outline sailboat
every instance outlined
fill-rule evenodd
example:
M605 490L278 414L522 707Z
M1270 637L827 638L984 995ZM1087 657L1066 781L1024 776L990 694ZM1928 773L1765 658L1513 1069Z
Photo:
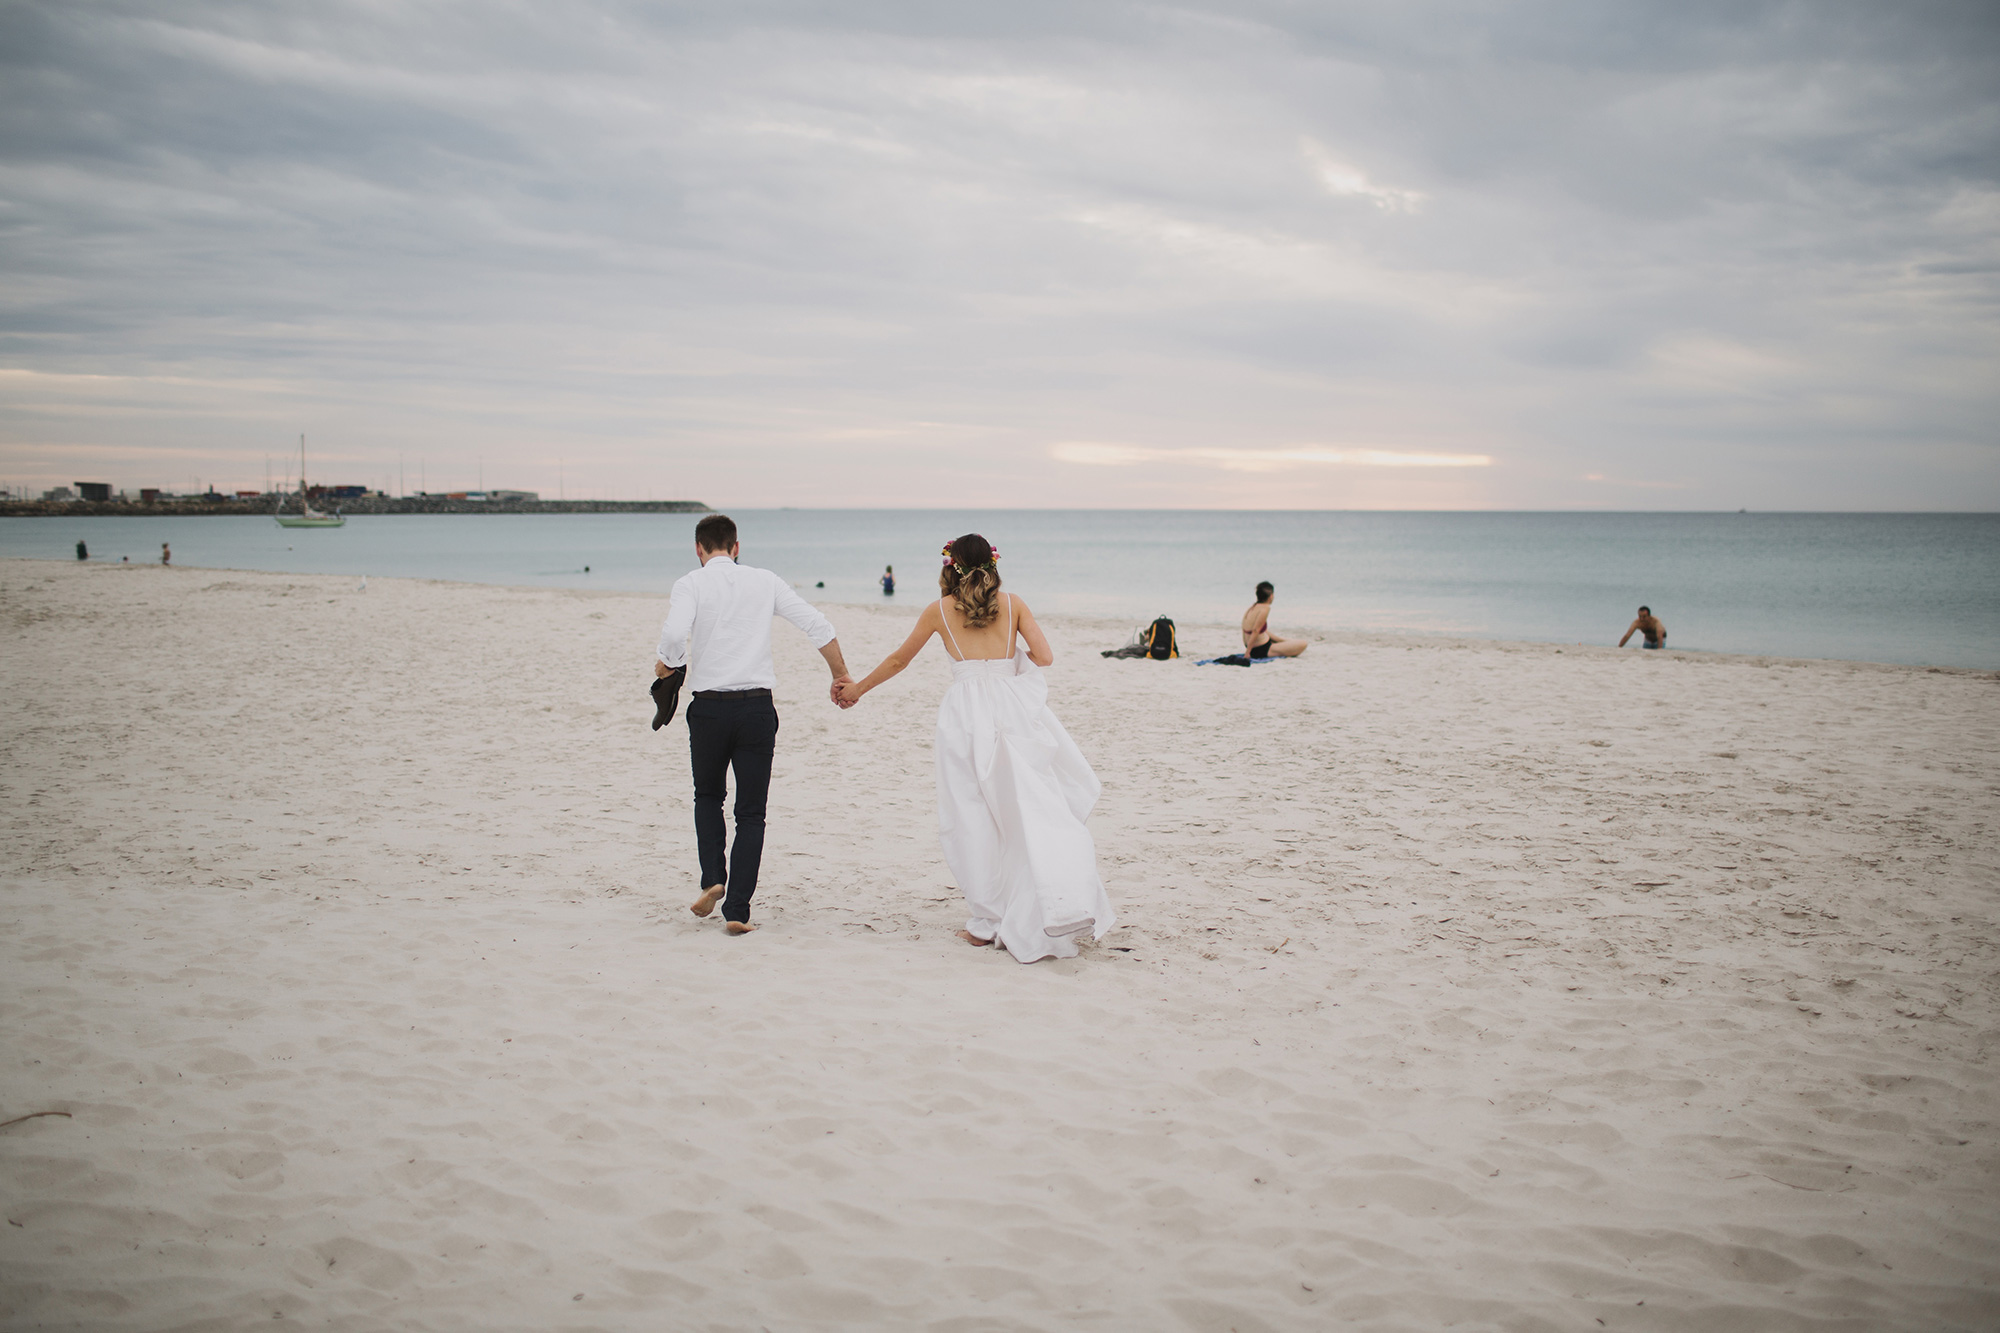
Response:
M281 526L289 528L337 528L344 525L345 517L338 513L328 514L315 510L310 506L305 475L305 436L301 433L301 466L299 492L302 513L295 515L283 513L283 501L274 516Z

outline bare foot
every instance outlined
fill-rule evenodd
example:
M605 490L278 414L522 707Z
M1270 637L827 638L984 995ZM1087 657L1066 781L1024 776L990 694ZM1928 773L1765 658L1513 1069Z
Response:
M726 923L726 932L733 936L744 935L759 928L747 922L736 922L732 921Z
M689 909L695 916L704 918L710 915L725 892L725 886L719 884L705 889Z
M987 947L995 942L990 939L983 939L974 935L967 930L961 929L957 933L960 938L975 947Z

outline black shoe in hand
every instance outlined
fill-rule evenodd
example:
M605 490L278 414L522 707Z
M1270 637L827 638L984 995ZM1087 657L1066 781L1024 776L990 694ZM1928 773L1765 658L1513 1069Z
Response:
M649 690L656 705L656 712L651 728L658 730L672 720L677 709L678 696L686 673L685 666L672 669L668 675L656 678Z

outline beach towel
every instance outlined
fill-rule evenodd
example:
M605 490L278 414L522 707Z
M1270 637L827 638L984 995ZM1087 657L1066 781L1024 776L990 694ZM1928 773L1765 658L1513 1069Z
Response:
M1276 657L1252 658L1242 652L1215 658L1198 660L1197 665L1213 665L1217 664L1241 666L1267 665L1292 659Z

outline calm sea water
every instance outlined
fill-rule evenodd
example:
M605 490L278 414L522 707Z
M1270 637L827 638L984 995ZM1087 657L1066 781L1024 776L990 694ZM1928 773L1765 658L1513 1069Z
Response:
M933 598L941 543L965 531L981 531L1001 549L1006 582L1041 611L1141 620L1167 613L1186 626L1234 623L1261 578L1278 585L1274 625L1304 629L1358 628L1543 641L1615 643L1643 601L1665 621L1676 649L2000 668L2000 514L1616 514L1136 511L737 511L746 562L777 570L822 603L883 602L876 580L887 563L899 572L898 605ZM161 541L171 541L177 566L388 576L665 593L692 564L693 515L357 516L340 530L288 530L259 517L0 518L0 555L68 559L81 538L97 560L157 561ZM1182 635L1188 648L1232 650L1232 633L1197 630Z

